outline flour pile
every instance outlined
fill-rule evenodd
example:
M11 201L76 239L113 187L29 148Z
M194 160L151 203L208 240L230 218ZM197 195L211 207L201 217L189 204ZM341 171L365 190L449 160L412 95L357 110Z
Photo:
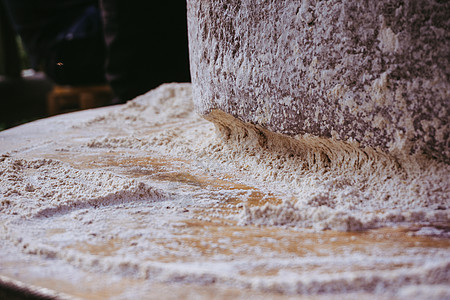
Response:
M289 138L240 121L219 111L215 111L207 117L216 124L217 135L212 131L212 126L194 114L188 85L175 89L167 85L129 103L118 111L90 122L108 122L109 126L123 126L120 124L137 122L140 135L147 130L147 138L137 138L131 135L95 138L87 143L87 147L135 149L158 152L197 162L199 167L218 174L241 174L259 188L273 191L285 200L279 205L267 203L263 206L244 207L239 219L241 224L282 225L319 230L329 229L341 231L350 231L397 225L435 226L444 229L449 225L450 165L417 155L412 157L405 155L391 156L375 149L361 148L356 144L308 136ZM166 124L167 130L153 134L149 128L159 124ZM183 126L171 127L170 121L181 121Z

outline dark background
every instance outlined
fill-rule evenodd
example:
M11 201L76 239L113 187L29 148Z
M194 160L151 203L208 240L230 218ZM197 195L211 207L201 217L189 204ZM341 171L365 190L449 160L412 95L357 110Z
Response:
M123 10L130 6L135 9L127 13L127 19L136 21L118 22L117 30L122 31L120 42L112 48L111 54L115 64L108 65L110 73L108 77L110 81L119 80L118 86L128 86L133 85L134 93L123 93L125 98L132 99L138 94L144 93L166 82L190 82L188 52L186 9L186 3L182 0L177 1L162 1L161 5L153 1L136 1L133 7L133 1L111 1L118 3L116 9ZM54 86L54 82L38 67L35 72L23 71L31 68L30 60L18 35L12 23L4 2L0 0L0 130L48 116L47 105L47 96ZM118 70L128 77L127 81L120 85L121 76L116 76ZM108 33L105 41L108 43Z

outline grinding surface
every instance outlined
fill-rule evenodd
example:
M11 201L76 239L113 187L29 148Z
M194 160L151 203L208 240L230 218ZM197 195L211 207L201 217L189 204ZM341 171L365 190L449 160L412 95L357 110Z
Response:
M194 113L190 84L167 84L123 105L79 112L37 121L0 132L0 282L19 282L19 286L64 299L251 299L450 299L450 227L450 165L438 161L416 157L402 161L369 149L360 149L352 144L313 137L294 139L258 128L219 111L211 113L219 123L213 124Z
M212 1L188 0L189 42L194 101L198 112L206 116L214 109L219 109L240 119L273 131L293 136L306 133L318 136L358 142L363 146L378 147L391 153L424 153L448 162L450 158L449 138L450 88L450 3L446 1L280 1L232 0Z

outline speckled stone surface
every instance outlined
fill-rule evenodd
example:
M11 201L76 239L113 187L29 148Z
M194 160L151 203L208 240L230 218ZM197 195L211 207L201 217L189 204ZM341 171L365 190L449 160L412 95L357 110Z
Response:
M187 0L191 72L195 104L199 114L206 115L215 109L219 109L244 121L259 125L272 131L293 136L306 133L318 136L358 142L363 146L370 146L394 153L423 153L450 162L449 132L450 100L450 3L446 1L363 1L359 0L339 1L283 1L229 0L215 1Z

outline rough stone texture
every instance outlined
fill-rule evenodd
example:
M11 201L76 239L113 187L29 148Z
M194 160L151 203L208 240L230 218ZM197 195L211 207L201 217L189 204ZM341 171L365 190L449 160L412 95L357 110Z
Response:
M450 162L449 137L450 91L450 3L446 1L369 1L356 0L342 1L287 1L227 0L215 1L187 0L191 72L195 105L199 114L206 115L215 109L219 109L244 121L259 125L272 131L293 136L305 133L348 141L357 141L363 146L377 147L392 153L423 153Z

